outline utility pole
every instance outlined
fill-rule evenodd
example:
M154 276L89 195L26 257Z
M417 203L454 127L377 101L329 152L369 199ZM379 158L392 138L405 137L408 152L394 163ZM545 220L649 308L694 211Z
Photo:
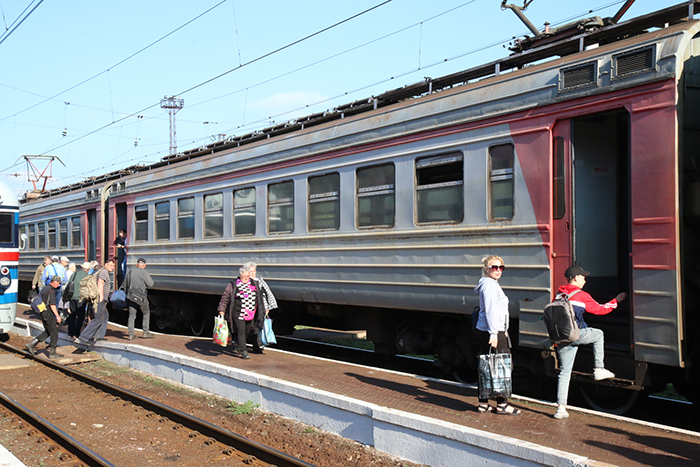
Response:
M184 99L178 98L172 96L170 97L164 97L160 102L160 106L167 111L169 115L170 133L170 144L169 155L173 156L177 153L176 134L176 125L175 114L184 107Z

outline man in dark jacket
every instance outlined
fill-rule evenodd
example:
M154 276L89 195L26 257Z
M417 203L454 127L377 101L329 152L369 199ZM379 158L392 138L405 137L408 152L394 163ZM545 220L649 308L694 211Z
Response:
M127 299L129 310L128 326L129 340L135 340L135 322L137 313L140 309L142 313L142 321L143 333L142 338L152 338L153 335L150 331L150 312L149 303L147 295L147 288L154 286L154 281L146 270L146 260L140 257L137 262L137 267L129 270L124 280L124 289L127 295Z
M25 347L32 355L36 355L35 349L35 345L46 340L50 336L49 351L49 358L59 358L63 356L56 353L59 332L58 327L61 321L56 302L56 291L61 285L61 277L57 276L52 276L48 285L43 288L40 293L32 302L31 306L34 311L39 313L45 330L36 338L25 345Z
M604 334L602 330L588 327L582 316L586 312L597 315L605 315L617 308L618 303L625 299L627 294L622 292L606 304L602 305L597 302L586 292L580 289L586 284L586 277L591 273L578 266L572 266L565 271L565 276L569 284L559 287L559 293L571 294L573 292L578 292L569 300L575 311L578 326L582 330L579 339L571 343L558 345L559 367L557 401L558 407L554 416L555 420L569 417L566 408L570 378L579 345L593 344L594 364L593 376L595 381L614 378L615 374L604 368Z

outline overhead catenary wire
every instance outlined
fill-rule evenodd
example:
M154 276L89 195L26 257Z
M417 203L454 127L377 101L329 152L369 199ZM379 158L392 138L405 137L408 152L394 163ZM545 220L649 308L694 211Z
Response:
M0 37L0 46L8 38L9 38L12 33L17 30L22 23L38 8L44 0L40 0L26 15L22 16L31 6L34 1L33 0L22 13L15 22L11 24L9 29L4 32ZM20 22L14 25L17 20ZM21 20L18 19L21 18Z
M414 70L410 70L395 74L390 78L374 82L368 85L359 87L353 90L340 93L329 99L328 99L310 104L308 105L314 105L341 97L378 84L390 81L399 77L404 76L413 72L420 69L425 69L445 62L457 58L459 58L496 45L499 45L504 42L506 42L511 39L509 38L487 45L480 47L476 49L435 62L431 64L426 65L421 68L420 66ZM102 130L108 127L113 124L117 123L137 114L142 113L146 110L149 110L158 104L154 104L150 106L137 112L131 113L120 119L116 121L92 131L86 134L79 138L80 139L94 133ZM210 79L188 89L182 93L180 95L202 86L232 71L234 71L240 67L235 68ZM283 49L291 46L296 43L307 38L305 38L304 38L287 45L284 47L259 57L245 64L241 64L240 66L244 66L248 64L252 63ZM260 123L267 120L272 116L267 118L263 119L243 125L246 127ZM250 87L265 83L271 81L271 78L254 85L249 85L244 89L249 89ZM64 146L73 142L78 141L75 138L74 140L67 142L53 149L58 149ZM281 114L276 115L272 117L274 117L299 110L306 107L300 107L302 108L290 110ZM618 4L623 2L618 1L617 2L613 2L599 8L604 8L613 5ZM278 76L280 77L306 67L301 67L289 72ZM325 60L326 59L319 61L315 62L306 66L307 67ZM329 29L330 27L313 34L316 35L323 31ZM148 158L152 156L147 155L142 158ZM203 102L211 101L212 99L207 100ZM587 13L591 11L594 11L590 9ZM314 36L306 36L308 38ZM228 93L225 95L229 95L232 93ZM377 7L382 5L380 3ZM367 43L374 42L375 41L371 41ZM338 53L333 56L339 55ZM566 21L565 19L560 21ZM416 23L421 25L422 23Z

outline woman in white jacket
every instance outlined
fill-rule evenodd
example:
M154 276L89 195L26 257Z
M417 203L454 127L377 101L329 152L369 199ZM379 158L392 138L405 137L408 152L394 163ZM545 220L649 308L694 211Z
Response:
M508 334L509 317L508 306L509 301L498 283L498 281L502 275L505 267L501 258L495 255L489 255L482 260L484 266L482 270L482 277L474 291L479 294L479 316L475 331L479 355L488 354L491 348L497 353L510 353L510 340ZM496 400L497 404L494 411L498 414L513 415L519 415L522 411L510 405L505 397L498 397ZM482 413L493 412L494 408L490 406L487 399L480 399L478 411Z

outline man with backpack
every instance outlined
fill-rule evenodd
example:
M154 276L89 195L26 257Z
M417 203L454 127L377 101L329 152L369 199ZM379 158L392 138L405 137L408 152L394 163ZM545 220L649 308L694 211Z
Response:
M586 292L580 289L586 284L586 276L591 274L580 266L572 266L565 271L565 276L569 284L559 287L559 293L568 295L576 316L576 321L580 331L580 337L573 342L558 344L557 348L559 360L559 369L557 399L558 408L554 416L555 420L569 417L566 409L570 379L578 347L582 345L593 344L594 364L593 376L596 381L613 378L615 374L604 368L604 334L602 330L589 327L583 319L584 312L599 315L605 315L613 311L621 301L628 295L623 291L606 304L602 305L597 302Z
M90 262L84 262L80 268L74 273L66 286L66 298L68 299L71 313L68 317L68 333L71 338L77 338L80 334L85 318L86 309L90 301L81 299L80 294L80 285L82 280L87 277L90 266Z
M48 357L52 359L63 357L56 352L59 334L58 326L61 322L61 318L58 312L56 297L55 299L56 291L60 288L61 280L60 276L53 276L49 278L49 283L43 288L38 296L32 301L31 306L33 311L40 314L44 330L39 336L25 345L25 347L32 355L36 356L35 346L50 337L49 350Z

